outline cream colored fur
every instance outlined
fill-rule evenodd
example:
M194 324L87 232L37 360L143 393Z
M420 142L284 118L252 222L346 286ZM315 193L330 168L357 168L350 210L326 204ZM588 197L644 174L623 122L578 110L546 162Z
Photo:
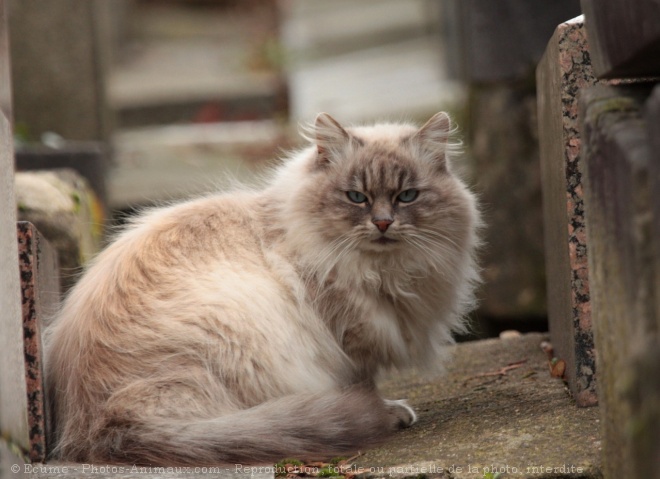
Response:
M397 123L345 129L327 114L320 114L309 133L313 145L287 159L263 191L233 191L150 211L132 223L91 265L67 299L47 334L47 385L55 422L55 456L68 460L161 464L209 464L274 460L284 456L342 454L374 443L396 428L414 422L414 412L402 402L380 400L373 381L381 370L414 366L437 369L453 332L464 329L464 316L474 305L473 290L479 279L474 257L479 219L474 197L452 172L449 119L441 112L421 128ZM400 192L413 189L420 191L413 202L398 201ZM347 197L347 191L361 191L369 200L357 204ZM373 221L391 221L384 234Z

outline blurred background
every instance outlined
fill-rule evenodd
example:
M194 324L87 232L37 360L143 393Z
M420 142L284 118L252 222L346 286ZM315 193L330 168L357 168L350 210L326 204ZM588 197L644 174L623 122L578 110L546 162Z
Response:
M10 0L9 17L17 171L70 167L85 179L95 196L96 223L115 224L136 209L216 189L236 179L248 182L286 150L300 145L298 126L325 110L345 124L386 120L424 121L438 110L450 111L460 129L467 153L461 161L466 179L480 196L488 226L483 257L485 283L480 292L481 306L474 318L474 337L488 337L507 329L547 331L544 256L534 70L556 25L579 14L579 0L360 0Z

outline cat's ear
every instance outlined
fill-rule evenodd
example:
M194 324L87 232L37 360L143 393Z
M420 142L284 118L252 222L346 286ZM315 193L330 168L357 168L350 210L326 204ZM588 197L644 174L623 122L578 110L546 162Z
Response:
M340 150L350 141L350 135L333 117L326 113L320 113L316 118L314 127L315 141L318 153L318 159L321 164L324 164L331 160L333 152Z
M418 142L423 150L433 155L433 160L438 162L438 167L446 168L447 164L446 154L448 146L448 142L451 132L451 121L446 112L439 112L427 121L413 137L414 141Z

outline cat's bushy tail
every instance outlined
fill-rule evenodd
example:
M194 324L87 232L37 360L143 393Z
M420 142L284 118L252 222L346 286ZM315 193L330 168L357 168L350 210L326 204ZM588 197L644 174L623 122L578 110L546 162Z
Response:
M288 457L311 458L330 457L350 453L381 442L396 428L396 418L373 389L353 388L342 392L334 392L321 395L304 395L288 396L217 418L188 420L147 417L125 417L107 424L101 440L94 445L99 448L94 455L96 459L130 464L175 465L254 464L272 462Z

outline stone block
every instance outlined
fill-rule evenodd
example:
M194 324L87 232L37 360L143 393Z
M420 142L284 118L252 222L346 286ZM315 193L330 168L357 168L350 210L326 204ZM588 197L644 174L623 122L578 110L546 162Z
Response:
M653 211L653 228L652 233L655 238L660 238L660 84L657 84L654 88L650 97L647 101L646 106L647 130L651 147L652 159L649 166L650 170L651 192L651 203ZM660 245L656 244L654 252L654 262L656 274L655 289L653 293L655 300L655 309L656 313L660 313ZM660 314L656 318L657 322L657 330L660 331Z
M146 206L165 201L188 198L192 195L205 194L228 186L235 181L251 185L277 157L282 148L299 147L299 137L293 132L272 121L255 122L229 122L214 124L174 125L119 132L115 135L113 152L115 167L111 169L108 178L109 206L113 209L127 209Z
M655 0L637 0L633 3L626 0L580 0L589 34L591 55L595 74L601 78L656 77L660 74L660 4Z
M68 140L108 140L112 122L106 99L105 79L107 55L100 42L97 0L50 0L46 2L38 0L8 0L12 63L13 109L16 128L37 141L44 132L55 132Z
M634 344L635 351L632 368L637 379L630 389L631 410L633 414L632 423L632 447L636 478L641 479L651 478L660 479L660 465L657 460L660 456L660 239L660 86L656 85L650 97L646 101L643 109L649 142L648 147L650 153L648 179L651 222L650 231L646 229L647 241L644 250L649 260L645 262L646 280L652 283L641 289L641 300L640 311L646 316L644 336L645 341ZM648 271L650 265L654 270Z
M629 394L632 416L627 431L631 433L630 459L633 465L635 479L660 479L660 468L658 464L660 456L660 373L658 365L660 364L660 342L655 338L653 342L648 342L641 350L635 353L632 365L636 380L626 392ZM612 470L612 459L608 459L608 470ZM620 456L615 456L619 461L620 466ZM613 447L607 446L609 452Z
M546 257L549 329L556 355L566 362L565 378L579 406L589 406L597 403L594 350L592 329L586 236L585 227L581 161L581 141L578 122L578 95L584 88L594 84L596 80L592 72L583 20L579 17L558 26L537 69L539 139L540 147L545 245Z
M530 83L510 85L501 84L473 87L470 105L470 153L477 191L486 209L485 249L482 256L484 283L480 291L480 312L478 316L488 320L489 334L497 334L501 328L525 329L530 327L534 318L545 318L546 306L541 204L541 192L537 142L534 121L535 92ZM538 323L533 326L545 329L545 324Z
M70 169L47 170L28 172L16 172L15 177L16 202L19 220L32 222L57 251L60 268L60 284L64 293L72 286L86 261L92 257L99 249L103 226L103 210L94 192L90 189L86 180Z
M107 205L107 194L106 181L109 164L109 157L107 149L102 142L74 142L68 141L58 148L52 148L44 146L18 146L16 152L16 170L21 171L47 169L60 169L64 168L73 169L85 178L103 205Z
M11 124L11 99L9 95L9 59L6 24L6 5L4 0L0 0L0 313L0 455L0 473L5 474L11 465L10 453L4 453L9 450L20 453L29 449L29 441L26 398L27 398L24 366L23 333L21 319L21 294L19 281L18 254L16 235L16 216L13 167L13 138Z
M517 79L526 77L542 56L548 39L557 25L566 20L580 14L579 0L562 0L549 2L542 0L450 0L444 3L444 14L453 15L452 19L445 19L445 23L452 23L447 51L452 72L459 72L459 78L470 83L493 82Z
M42 332L48 318L52 317L59 303L59 283L57 253L30 222L17 222L17 230L22 299L22 309L27 396L27 406L30 446L28 453L31 462L45 462L47 455L47 441L49 428L47 408L44 395Z
M270 118L286 117L288 91L284 76L279 71L282 66L282 52L277 29L278 17L274 1L247 2L243 8L231 9L231 15L223 8L197 8L189 2L133 2L127 11L130 34L119 62L115 63L108 77L108 94L111 107L116 113L117 125L124 129L178 123L201 123L235 121L252 121ZM124 6L111 2L115 17Z
M598 361L598 385L602 420L604 477L658 478L657 453L660 448L660 399L659 324L655 295L658 289L658 250L660 238L652 232L657 212L657 178L652 178L650 165L659 160L653 154L642 108L649 91L648 87L616 87L600 85L586 90L581 100L584 170L586 178L585 198L588 232L590 281L595 342Z

